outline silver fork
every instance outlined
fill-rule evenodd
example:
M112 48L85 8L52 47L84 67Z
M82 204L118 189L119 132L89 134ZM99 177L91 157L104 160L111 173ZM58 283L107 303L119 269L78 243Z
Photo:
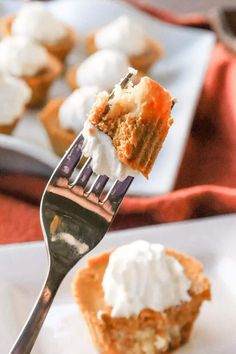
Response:
M30 353L51 305L58 289L62 281L66 275L71 269L84 255L92 250L102 239L109 228L128 189L134 177L128 177L122 182L117 180L112 186L105 197L102 199L102 193L109 179L107 176L98 176L87 191L86 187L93 173L91 166L91 158L86 161L76 177L72 182L71 178L83 156L83 145L84 139L81 133L66 153L55 170L46 187L41 201L40 212L41 224L47 249L49 260L49 267L47 276L45 282L34 307L27 321L16 342L10 352L10 354L26 354ZM132 75L129 73L120 84L123 89L126 86Z

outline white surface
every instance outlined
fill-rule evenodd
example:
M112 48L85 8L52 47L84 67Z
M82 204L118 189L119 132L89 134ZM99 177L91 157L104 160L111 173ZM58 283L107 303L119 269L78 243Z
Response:
M86 1L69 1L51 2L49 6L57 16L76 27L81 34L81 38L89 32L98 28L122 14L126 13L142 24L147 34L162 43L165 49L165 55L151 70L150 75L166 87L179 100L173 110L175 122L171 129L148 182L141 176L137 177L131 187L130 194L160 194L170 191L173 187L194 113L198 100L209 59L215 39L213 34L207 31L170 25L157 20L122 3L106 0L88 0ZM45 157L49 148L49 143L43 129L37 121L35 112L21 122L16 130L15 135L29 142L45 148ZM16 10L20 6L15 2L8 1L0 3L0 15ZM51 93L52 97L68 92L68 88L59 80L54 86ZM75 62L78 54L74 54L70 61ZM76 49L81 60L81 47Z
M197 321L190 342L175 353L184 354L204 354L208 353L221 354L234 354L236 350L236 339L235 335L236 321L236 240L235 236L236 224L236 215L231 216L205 219L197 221L136 229L107 234L105 238L89 256L138 239L145 239L151 242L158 242L185 252L198 258L205 265L205 272L210 278L212 285L212 301L204 303L200 316ZM4 246L0 247L0 311L1 315L0 328L0 353L7 353L35 300L44 278L46 271L47 264L45 248L43 243L33 243L20 245ZM32 354L95 354L88 332L71 295L71 282L77 269L84 264L86 256L67 277L61 287L47 318Z

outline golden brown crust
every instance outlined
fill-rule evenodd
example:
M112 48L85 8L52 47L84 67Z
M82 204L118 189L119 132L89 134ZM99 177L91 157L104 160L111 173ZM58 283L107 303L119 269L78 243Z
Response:
M191 333L193 323L199 312L202 301L210 299L210 287L208 279L202 273L202 265L194 259L181 253L168 249L167 254L172 256L179 260L192 284L190 291L191 300L175 307L170 308L162 312L157 312L147 309L143 310L137 317L125 318L111 318L111 309L105 304L102 286L102 280L111 252L104 253L89 260L87 266L78 272L73 284L73 293L90 330L93 341L100 353L107 354L123 354L126 352L130 354L159 353L163 353L176 348L187 341ZM158 338L166 340L166 346L158 350L154 344ZM150 351L144 349L148 344ZM100 316L97 315L100 310Z
M65 129L60 126L60 123L58 118L58 114L60 107L64 100L64 98L58 98L48 102L39 115L39 119L43 125L46 130L52 146L54 151L57 155L62 156L72 143L76 137L76 134L71 130Z
M64 62L67 56L75 46L77 39L78 36L72 28L67 26L66 28L67 30L67 34L66 38L55 44L43 44L48 51L53 55L57 57L60 61Z
M156 82L148 77L143 77L138 85L123 94L121 98L119 96L110 103L110 108L109 113L105 114L108 103L108 95L98 96L96 101L89 115L89 119L97 128L110 136L113 144L116 149L119 160L131 168L140 172L147 178L152 168L158 153L160 150L173 120L170 116L172 101L170 94Z
M64 62L65 58L74 47L77 39L77 35L74 30L70 27L66 25L67 33L66 38L54 44L41 43L48 51L50 53L59 59L60 61ZM15 18L15 16L7 16L2 19L1 27L1 31L4 37L11 36L11 30L12 24Z
M129 61L130 59L130 64L135 68L144 72L147 72L154 63L162 57L164 51L161 47L157 42L150 38L147 38L147 44L145 52L141 55L138 55L130 56Z
M48 54L49 60L48 59L48 64L46 68L37 74L31 77L27 76L20 77L28 84L32 91L32 96L30 102L29 101L28 107L36 107L41 105L45 102L47 95L49 89L54 80L58 78L62 71L62 65L60 61L56 58L50 54Z
M86 38L85 37L86 48L89 55L90 53L90 55L96 52L97 50L95 43L95 33L97 32L93 32L89 34L88 34Z
M6 124L0 123L0 134L5 134L10 135L13 131L18 123L19 123L20 119L19 117L17 118L16 118L10 123Z
M131 66L143 72L147 72L152 65L161 57L163 53L163 49L161 47L157 42L152 39L147 37L146 40L146 49L143 54L129 56L129 61ZM96 32L94 32L89 34L86 38L86 47L89 54L95 53L97 50L95 42L95 36Z
M78 64L70 68L66 71L66 75L65 77L67 82L69 86L72 91L78 88L79 88L79 86L76 81L76 73L79 66Z

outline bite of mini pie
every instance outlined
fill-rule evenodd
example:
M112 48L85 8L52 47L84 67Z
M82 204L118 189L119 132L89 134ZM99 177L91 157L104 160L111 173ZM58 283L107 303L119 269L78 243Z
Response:
M4 38L0 43L0 70L1 72L21 79L26 82L31 89L32 93L31 99L27 106L34 107L41 105L46 99L49 88L53 82L60 74L62 70L62 64L57 58L47 52L44 47L28 38L20 36L13 37Z
M92 168L96 174L105 174L112 179L122 180L128 176L133 176L140 171L147 178L172 123L171 111L173 100L170 93L149 77L142 77L137 85L131 80L126 88L121 88L119 84L115 85L111 99L107 91L101 91L100 86L84 86L74 91L67 99L59 98L50 100L40 113L39 118L47 132L53 148L56 153L61 156L72 143L75 138L81 131L85 138L84 151L85 157L92 157ZM109 111L106 110L109 105ZM120 77L116 82L120 81Z
M145 34L143 28L131 18L125 15L122 15L115 20L94 32L89 34L86 39L87 50L91 54L99 50L107 49L118 50L127 55L131 66L145 73L162 55L163 51L161 45Z
M23 80L6 75L0 73L0 105L1 109L0 116L0 134L11 134L24 114L27 105L31 98L31 90L28 86Z
M199 314L201 306L204 300L210 300L211 294L209 281L203 272L203 265L194 258L175 250L166 248L159 244L151 244L146 241L139 240L89 259L86 266L78 271L73 283L73 293L89 329L93 342L100 354L157 354L168 353L184 344L189 340L194 323Z
M76 44L77 36L75 32L72 28L55 17L46 7L43 3L35 1L37 2L29 2L23 5L19 12L16 16L7 16L2 18L1 29L3 36L22 36L27 37L38 42L42 45L53 55L63 62Z
M102 174L104 167L107 176L115 178L123 179L127 174L131 176L138 172L142 173L146 177L148 177L158 154L162 146L173 120L171 116L171 112L173 101L170 93L155 81L146 76L141 78L140 82L136 85L130 83L124 88L117 84L111 95L104 91L98 94L95 102L89 114L88 121L85 125L83 132L85 139L84 153L92 158L92 168L98 174ZM115 164L116 158L124 167L128 168L127 173L122 173L122 178L119 174L120 167ZM100 144L100 158L98 158L95 147ZM114 154L110 153L113 148ZM107 160L106 169L105 162ZM102 145L104 146L103 152Z

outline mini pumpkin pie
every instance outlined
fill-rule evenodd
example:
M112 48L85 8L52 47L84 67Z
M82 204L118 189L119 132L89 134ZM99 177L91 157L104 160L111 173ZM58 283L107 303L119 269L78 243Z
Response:
M88 86L75 90L68 98L60 98L54 99L48 102L39 115L40 120L46 130L52 146L55 152L60 156L62 156L72 143L78 134L82 131L83 127L93 103L94 103L96 95L100 90L94 86Z
M89 115L89 120L85 125L83 132L86 142L84 149L84 155L92 157L92 168L98 174L105 174L111 178L115 178L122 180L127 176L140 172L147 178L165 139L173 120L171 116L171 110L173 101L169 92L156 82L148 77L142 77L139 83L133 86L131 82L123 89L120 85L116 85L111 98L107 92L99 93ZM126 166L127 170L121 173L121 166ZM100 151L100 157L95 147L97 145Z
M9 36L18 35L27 37L38 42L42 45L52 54L62 61L64 61L66 57L76 44L76 35L74 30L70 27L59 20L47 9L45 5L39 2L29 2L25 4L16 16L9 16L2 19L2 31L4 36Z
M122 246L111 252L104 253L92 258L88 261L87 266L79 271L73 282L73 293L88 326L93 341L99 353L106 354L160 354L169 352L179 347L188 341L195 321L199 314L203 301L211 299L210 284L203 272L202 264L193 258L171 249L167 249L159 244L152 244L141 240Z
M91 54L98 50L107 49L118 50L127 55L131 66L143 72L147 72L150 67L159 59L163 51L160 45L150 38L146 36L141 26L125 15L123 15L107 25L96 31L88 35L86 41L88 52Z
M20 78L26 82L32 91L32 96L28 106L33 107L37 106L43 103L45 100L49 89L54 80L61 74L62 66L59 60L47 52L45 48L25 37L20 37L16 36L14 37L10 37L3 39L0 43L0 71L7 74Z
M26 83L22 80L2 74L0 74L0 105L1 109L0 114L0 133L5 134L11 134L20 120L24 113L25 108L31 97L31 90Z
M126 55L121 52L114 50L101 50L90 56L86 59L80 64L76 65L68 70L66 76L67 81L71 89L73 90L79 87L90 86L94 85L99 87L102 90L106 90L109 92L113 89L114 85L118 83L121 78L127 73L130 64ZM139 73L136 78L136 82L138 82L143 73Z

